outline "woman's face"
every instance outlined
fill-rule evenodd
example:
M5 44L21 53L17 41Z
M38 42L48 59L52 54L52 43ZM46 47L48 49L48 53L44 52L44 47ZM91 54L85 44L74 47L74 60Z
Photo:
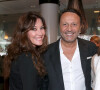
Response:
M27 34L28 34L28 38L30 39L34 46L39 46L43 44L43 40L45 35L45 30L42 22L41 19L38 18L36 21L35 26L34 25L33 30L29 30Z

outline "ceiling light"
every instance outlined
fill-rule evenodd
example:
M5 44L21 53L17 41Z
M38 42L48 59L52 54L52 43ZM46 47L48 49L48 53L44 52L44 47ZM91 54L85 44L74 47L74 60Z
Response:
M97 11L94 11L94 13L99 13L100 11L99 10L95 10Z
M4 39L8 39L8 35L6 35L5 34Z

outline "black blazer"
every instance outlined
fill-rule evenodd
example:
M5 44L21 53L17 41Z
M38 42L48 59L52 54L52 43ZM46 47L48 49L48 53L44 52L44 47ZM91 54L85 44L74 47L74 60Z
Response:
M43 78L41 78L38 74L36 69L33 64L32 59L32 58L31 54L28 53L27 55L24 53L22 54L19 56L18 56L17 60L13 61L11 65L11 71L9 81L9 86L10 90L47 90L47 84L48 84L46 79L48 78L45 79L45 77Z
M62 72L60 60L60 56L59 45L59 39L58 41L50 45L49 45L48 49L44 55L45 62L47 69L49 80L49 85L48 89L51 90L64 90L64 85L63 81ZM88 58L94 55L97 51L97 49L96 45L88 41L78 38L79 49L80 53L81 62L84 75L85 79L86 90L92 90L91 87L91 58Z

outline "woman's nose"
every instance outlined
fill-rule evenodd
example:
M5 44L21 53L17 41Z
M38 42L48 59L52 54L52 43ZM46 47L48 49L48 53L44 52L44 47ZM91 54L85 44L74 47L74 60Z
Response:
M42 30L38 29L37 32L38 35L42 35Z

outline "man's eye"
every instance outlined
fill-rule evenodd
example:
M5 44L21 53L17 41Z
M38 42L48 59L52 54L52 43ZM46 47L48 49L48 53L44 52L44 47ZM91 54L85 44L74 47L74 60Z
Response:
M72 26L77 26L77 24L73 23Z
M68 24L63 24L64 26Z

